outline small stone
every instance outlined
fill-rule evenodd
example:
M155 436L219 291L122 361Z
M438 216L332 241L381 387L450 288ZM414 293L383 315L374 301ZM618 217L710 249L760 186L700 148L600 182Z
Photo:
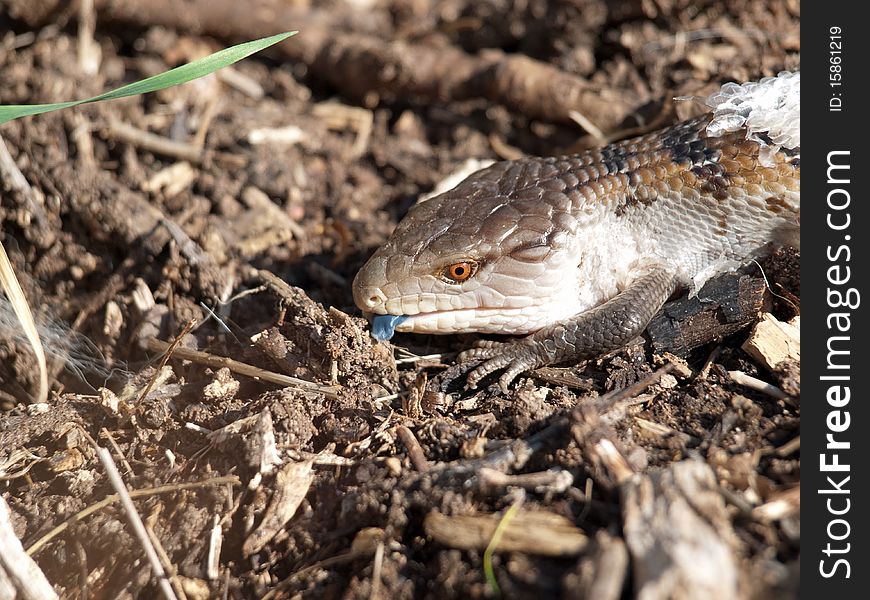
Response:
M402 464L400 459L394 456L390 456L392 457L387 457L384 461L384 465L392 476L398 477L402 472Z
M659 383L660 386L665 389L672 389L674 388L679 384L675 376L669 373L666 373L661 376Z

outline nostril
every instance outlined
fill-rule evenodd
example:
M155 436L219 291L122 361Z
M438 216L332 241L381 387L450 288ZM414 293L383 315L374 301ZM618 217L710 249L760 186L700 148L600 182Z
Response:
M368 287L368 288L359 289L358 294L355 294L356 301L360 309L364 311L375 311L386 302L386 297L382 291L377 288Z

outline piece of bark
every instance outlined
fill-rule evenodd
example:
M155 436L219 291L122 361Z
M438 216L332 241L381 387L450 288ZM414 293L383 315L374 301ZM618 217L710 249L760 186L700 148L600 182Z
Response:
M668 303L651 321L646 330L656 352L670 352L680 357L686 357L691 350L737 332L756 321L767 300L767 290L763 279L747 275L727 274L711 280L693 297L684 296Z
M312 470L313 461L309 460L298 463L288 463L277 472L272 499L259 526L248 537L241 548L243 556L248 557L262 550L271 539L284 528L287 523L295 514L298 508L304 499L314 479L314 474Z
M756 324L742 348L760 364L770 371L774 371L787 360L800 361L800 316L796 317L792 322L786 323L780 321L770 313L764 313L761 320Z
M577 568L566 576L563 582L563 590L562 599L567 600L619 600L628 574L628 552L623 540L613 536L602 530L596 535L593 548L579 561Z
M93 0L99 23L147 28L158 26L189 34L213 36L229 42L245 41L283 31L298 30L299 34L270 50L290 62L306 65L312 76L333 86L342 94L370 104L371 99L381 96L403 100L413 99L446 102L483 98L502 104L533 119L572 124L571 112L579 112L603 132L617 131L631 112L648 101L627 90L616 90L598 85L546 63L520 55L510 55L494 50L472 55L447 43L446 38L433 36L434 41L410 43L400 39L386 39L390 34L390 25L369 11L298 10L278 2L267 2L256 11L248 3L229 0ZM14 0L12 10L34 27L44 25L68 3L59 0Z
M714 474L707 464L698 460L684 460L664 470L648 475L635 475L622 485L623 532L631 556L636 598L640 600L693 600L699 598L710 600L731 600L742 597L736 559L734 553L737 540Z
M543 511L520 511L505 524L501 538L495 550L503 552L522 552L535 555L550 556L571 556L579 554L586 546L588 542L587 536L569 520L560 515ZM503 515L493 514L465 515L448 516L432 510L424 519L424 528L427 534L440 544L454 548L483 550L488 547Z

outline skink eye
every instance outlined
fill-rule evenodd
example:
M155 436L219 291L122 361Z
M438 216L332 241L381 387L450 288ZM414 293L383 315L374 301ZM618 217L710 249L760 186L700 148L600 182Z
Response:
M452 264L446 267L443 272L443 277L450 282L457 283L464 282L472 276L476 270L478 265L475 261L468 260Z

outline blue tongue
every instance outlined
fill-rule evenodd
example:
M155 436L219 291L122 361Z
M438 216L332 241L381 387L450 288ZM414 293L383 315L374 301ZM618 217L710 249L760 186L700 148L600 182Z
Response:
M408 318L407 316L383 315L376 315L372 320L372 334L375 339L379 341L383 341L391 339L395 332L396 327Z

